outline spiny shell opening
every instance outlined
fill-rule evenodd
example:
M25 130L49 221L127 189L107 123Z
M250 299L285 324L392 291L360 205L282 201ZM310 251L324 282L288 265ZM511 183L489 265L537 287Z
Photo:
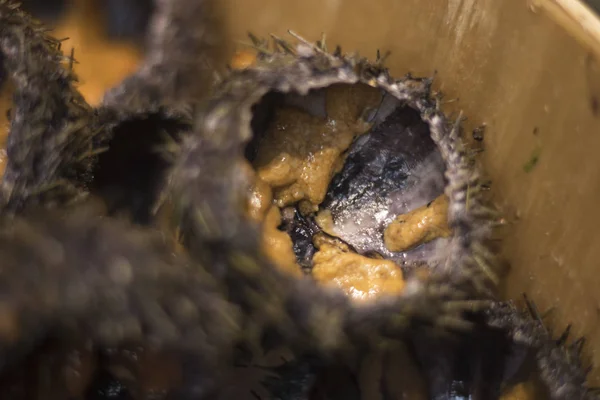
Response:
M429 128L418 112L382 90L360 83L356 84L337 84L310 90L307 94L270 92L252 107L252 140L248 143L245 153L267 195L263 193L257 196L268 197L280 209L281 222L278 228L290 234L297 263L305 269L311 270L315 251L314 236L321 233L340 239L354 252L368 258L392 260L406 272L412 272L418 265L434 267L444 260L450 230L447 226L447 203L433 211L432 203L443 196L447 181L444 176L445 165L440 153L431 137ZM424 208L418 215L403 226L401 250L391 251L384 241L384 234L397 217L415 212L418 208ZM269 207L262 203L253 207Z
M101 137L97 146L103 148L93 169L94 180L90 186L90 193L102 200L109 215L125 215L138 224L150 224L155 216L154 208L165 185L168 171L179 148L183 136L191 130L191 124L183 117L168 116L160 113L134 115L120 122L108 130L107 134Z

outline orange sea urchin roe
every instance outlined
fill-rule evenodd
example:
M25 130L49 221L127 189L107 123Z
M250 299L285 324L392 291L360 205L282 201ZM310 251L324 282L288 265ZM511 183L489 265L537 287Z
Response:
M251 182L246 198L246 215L253 221L262 225L261 236L261 246L264 253L276 266L282 270L295 276L301 276L301 271L300 266L296 263L296 259L291 238L287 233L278 229L281 222L281 213L280 209L272 204L272 192L271 187L255 175L249 164L243 163L242 172L246 174Z
M384 242L388 250L393 251L404 251L440 237L447 237L452 234L447 222L448 218L448 199L444 194L429 204L416 209L408 213L400 215L387 227L384 233Z
M255 64L257 59L257 55L255 51L249 50L237 51L231 61L231 68L238 70L249 68Z
M319 249L313 258L313 267L312 272L314 279L322 284L337 286L353 299L360 301L371 300L385 294L392 295L401 293L404 287L404 281L401 269L393 261L369 258L353 252L338 241L320 235L315 238L315 244Z
M310 203L308 208L315 210L323 200L332 177L343 165L343 153L350 145L355 137L368 131L371 126L362 119L367 110L376 108L381 101L382 96L379 90L363 84L356 85L336 85L326 88L326 109L328 117L324 119L313 116L299 109L288 107L278 109L274 120L261 143L254 163L259 177L272 187L275 204L282 207L302 201Z
M262 248L264 252L275 264L280 269L294 276L300 277L302 273L300 268L296 261L296 257L293 248L293 244L289 235L285 232L278 229L278 227L281 223L281 213L279 208L272 206L267 213L263 223L262 242Z

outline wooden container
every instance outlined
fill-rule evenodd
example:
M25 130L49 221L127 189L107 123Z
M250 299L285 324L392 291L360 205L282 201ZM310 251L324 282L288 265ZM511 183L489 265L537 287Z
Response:
M505 238L505 253L511 265L505 288L506 297L520 299L524 291L543 310L555 308L547 322L557 331L572 323L575 335L585 335L588 341L586 354L596 366L591 383L599 385L600 378L600 210L600 166L600 22L590 10L577 0L458 0L303 0L226 0L229 4L229 32L234 39L246 41L247 30L263 36L273 33L282 36L291 29L314 41L325 31L329 45L340 44L346 50L374 58L376 49L392 52L388 64L395 77L411 71L414 75L431 76L437 70L436 87L457 101L446 105L448 111L464 110L467 130L486 123L483 163L492 180L495 201L510 223Z

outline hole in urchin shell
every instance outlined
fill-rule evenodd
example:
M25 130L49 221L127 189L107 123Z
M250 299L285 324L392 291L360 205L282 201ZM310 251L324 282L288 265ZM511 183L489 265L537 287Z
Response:
M443 259L451 232L447 224L447 200L443 194L446 181L444 177L445 165L425 123L418 112L379 89L363 84L335 84L322 89L314 89L304 96L293 93L270 92L252 109L253 117L251 125L253 138L246 148L246 157L253 167L255 178L249 201L248 213L253 220L263 224L263 249L278 266L289 272L303 270L319 280L342 286L346 292L356 298L367 299L381 292L398 292L401 288L402 274L412 273L416 267L433 267Z
M170 164L168 149L170 145L177 145L181 138L181 133L190 129L189 125L178 120L166 118L158 113L142 119L134 119L122 122L113 130L113 136L108 145L109 150L100 155L94 171L94 180L91 188L92 194L99 196L106 204L109 214L127 214L138 224L149 224L152 219L152 209L163 186L166 171Z

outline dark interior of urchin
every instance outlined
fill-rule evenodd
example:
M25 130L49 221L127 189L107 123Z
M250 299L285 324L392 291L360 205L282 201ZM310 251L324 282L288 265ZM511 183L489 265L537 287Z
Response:
M385 246L383 240L383 229L397 215L406 213L431 202L442 194L446 184L444 161L430 135L429 127L421 118L419 112L397 100L393 96L385 94L379 108L368 115L372 128L353 142L347 152L347 156L343 169L331 180L326 198L319 208L330 210L341 240L360 254L393 260L404 270L405 274L410 274L415 266L434 265L439 258L443 256L448 239L439 238L404 252L390 252ZM275 110L282 105L299 108L314 116L323 118L327 116L323 89L316 89L303 96L294 93L286 94L274 91L270 92L254 105L251 125L253 138L246 148L246 158L252 162L263 139L264 133L273 121ZM295 206L294 219L283 218L280 230L287 231L292 239L298 263L306 271L310 270L315 249L311 239L320 229L312 216L304 217ZM361 227L357 231L355 221L361 221Z
M189 132L191 127L187 122L174 118L168 118L161 114L154 114L141 118L133 119L122 122L114 129L112 138L107 145L108 150L100 154L93 173L94 177L93 182L90 188L92 194L104 200L109 215L126 215L138 224L150 224L153 219L152 209L165 182L165 174L171 163L168 147L173 144L178 144L185 132Z

